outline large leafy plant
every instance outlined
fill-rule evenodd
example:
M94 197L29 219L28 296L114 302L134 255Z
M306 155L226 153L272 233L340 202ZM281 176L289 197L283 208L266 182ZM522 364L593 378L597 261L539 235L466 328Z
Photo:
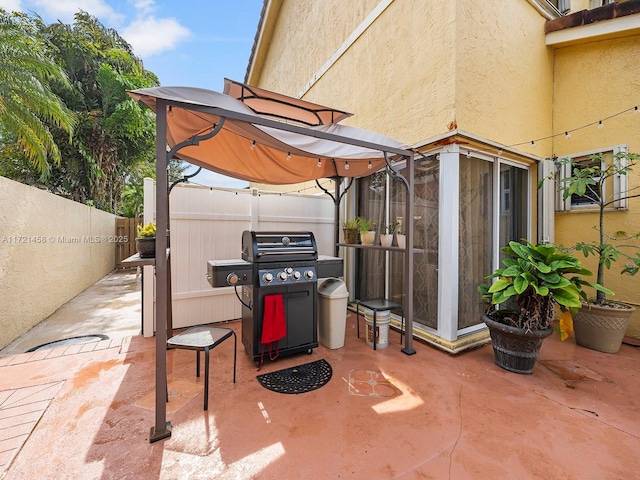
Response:
M535 245L523 239L521 243L513 241L501 250L507 255L503 260L504 268L497 269L488 279L497 279L491 284L481 284L478 289L489 306L487 313L493 320L530 331L547 329L554 318L556 305L571 318L571 312L575 313L581 306L581 298L587 299L582 287L588 285L598 290L607 290L600 286L583 280L581 276L591 276L592 272L583 267L578 259L571 255L560 251L551 244ZM495 307L501 305L500 310Z

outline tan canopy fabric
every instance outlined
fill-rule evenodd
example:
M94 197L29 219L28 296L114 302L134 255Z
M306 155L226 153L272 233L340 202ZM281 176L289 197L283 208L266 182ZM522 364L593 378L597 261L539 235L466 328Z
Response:
M336 123L353 115L352 114L277 93L241 83L225 78L223 93L241 101L255 113L264 117L289 121L293 120L308 126Z
M175 156L198 166L235 178L267 184L290 184L323 178L366 176L385 166L385 152L391 157L408 155L403 144L385 136L366 130L327 122L310 126L300 126L298 121L314 104L272 93L270 97L273 101L263 115L259 115L243 101L218 92L190 87L157 87L128 92L131 97L142 102L155 111L160 98L169 106L166 117L168 145L172 148L196 135L204 135L222 122L222 129L211 138L180 149ZM322 114L334 115L333 119L341 120L350 114L322 107L314 110L322 122L328 121ZM283 99L289 99L287 107L276 116L287 113L294 115L291 123L272 120L277 106L282 104ZM230 84L229 90L241 95L242 84ZM261 95L267 95L265 90L260 90ZM254 94L259 90L251 87ZM245 102L250 102L246 94Z

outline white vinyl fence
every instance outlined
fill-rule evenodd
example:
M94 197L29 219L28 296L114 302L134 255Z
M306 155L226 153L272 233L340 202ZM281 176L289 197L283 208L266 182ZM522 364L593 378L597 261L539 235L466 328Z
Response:
M246 230L271 231L313 231L321 255L333 255L334 202L327 196L309 196L294 194L279 194L259 193L255 190L213 188L180 184L173 188L170 195L170 231L173 327L178 328L241 318L241 305L235 295L233 287L212 288L206 278L208 260L241 259L241 233ZM154 267L143 267L143 335L152 336L154 332ZM145 179L145 210L144 224L155 220L155 182L150 179Z

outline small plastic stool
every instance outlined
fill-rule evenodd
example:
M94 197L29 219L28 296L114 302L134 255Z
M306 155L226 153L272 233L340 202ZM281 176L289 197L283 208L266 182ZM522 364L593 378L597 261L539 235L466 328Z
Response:
M373 330L376 331L376 317L378 311L389 311L395 309L399 309L401 313L400 343L402 344L402 339L404 331L404 318L403 307L401 303L395 302L382 298L380 299L358 300L357 303L357 319L356 317L357 325L357 333L358 339L360 330L358 317L360 305L367 309L373 311ZM373 345L373 349L376 350L376 342L374 337Z

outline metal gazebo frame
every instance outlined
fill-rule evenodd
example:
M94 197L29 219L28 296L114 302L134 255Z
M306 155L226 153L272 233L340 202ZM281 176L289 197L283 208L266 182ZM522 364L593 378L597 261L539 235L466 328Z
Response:
M153 94L154 88L130 92L131 97L138 100L142 97L153 98L156 116L156 232L167 232L169 223L169 203L168 166L169 160L174 157L180 158L182 150L186 147L197 147L202 142L210 141L229 123L283 132L288 132L313 139L358 147L367 151L375 151L381 153L387 168L391 169L390 159L405 158L407 166L407 179L395 173L407 187L406 215L407 240L405 254L405 318L406 332L403 352L408 355L416 354L413 348L413 270L414 164L414 154L411 150L332 133L297 124L277 121L262 115L230 109ZM150 442L152 443L171 436L171 424L166 419L167 368L166 363L167 341L167 320L171 314L171 280L169 275L170 255L167 235L158 234L156 238L156 252L167 252L167 255L156 255L155 263L157 303L156 308L156 381L155 424L151 429ZM167 116L172 109L182 109L194 114L215 117L218 121L210 123L208 131L197 133L167 149L167 145L172 143L169 134ZM334 171L335 191L334 201L336 205L335 226L335 246L339 243L339 221L340 183L342 177L349 175L339 175L337 163L345 159L332 158ZM354 177L361 177L369 174L365 164L365 168L355 169ZM350 157L346 161L354 164L372 161L367 158L363 159ZM317 153L302 154L314 163L318 161ZM187 161L192 161L193 155L191 148L189 155L185 155ZM206 158L197 164L207 168ZM318 179L300 177L300 182ZM293 147L299 156L300 148ZM288 153L280 147L280 152ZM229 97L233 101L240 101Z

